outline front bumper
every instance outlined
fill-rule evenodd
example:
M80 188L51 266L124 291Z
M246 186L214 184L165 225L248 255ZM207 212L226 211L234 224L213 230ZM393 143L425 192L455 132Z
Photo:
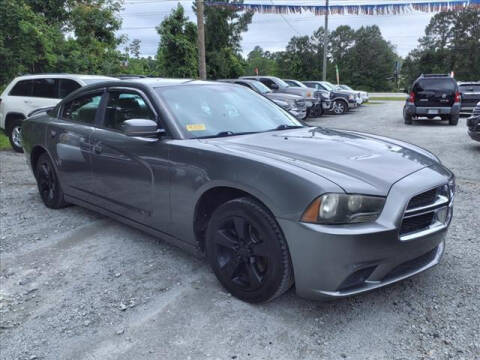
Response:
M290 113L296 117L296 118L301 120L305 118L307 113L305 108L301 109L296 108L289 110Z
M359 105L356 100L348 100L348 105L349 109L353 109L359 106Z
M425 168L397 182L391 189L380 217L374 223L331 226L303 223L291 220L278 219L288 243L295 275L296 290L299 296L314 299L323 299L344 297L361 293L393 283L419 273L437 264L444 252L444 242L449 222L434 231L420 234L416 237L400 238L399 231L405 209L411 197L425 190L444 184L448 181L449 174L447 170L442 174L429 168Z

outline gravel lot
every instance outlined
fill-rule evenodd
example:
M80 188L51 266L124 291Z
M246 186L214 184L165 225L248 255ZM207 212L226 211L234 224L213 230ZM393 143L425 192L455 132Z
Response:
M296 296L293 290L271 303L255 306L237 301L221 288L205 262L150 236L76 206L56 211L45 208L42 204L32 176L22 156L9 151L0 153L1 224L0 319L0 359L352 359L480 359L480 255L478 243L480 239L480 144L470 140L466 133L465 118L455 127L433 122L404 126L401 114L402 102L367 105L345 116L326 116L311 123L325 126L361 130L394 137L420 145L434 152L456 173L458 186L455 215L448 237L446 253L440 265L416 277L362 296L326 303L307 301Z

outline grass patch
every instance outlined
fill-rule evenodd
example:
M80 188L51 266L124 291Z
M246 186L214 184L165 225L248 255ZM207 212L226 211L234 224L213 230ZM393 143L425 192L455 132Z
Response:
M403 97L370 97L369 100L376 101L405 101L407 97L407 96Z
M2 132L0 132L0 151L3 150L7 150L11 149L11 146L8 137Z

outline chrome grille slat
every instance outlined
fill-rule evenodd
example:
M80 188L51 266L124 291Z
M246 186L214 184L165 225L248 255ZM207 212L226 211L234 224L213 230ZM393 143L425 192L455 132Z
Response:
M448 187L444 185L426 191L411 198L404 213L400 230L400 240L405 241L410 240L433 233L447 227L447 225L439 221L439 214L450 207L452 198Z

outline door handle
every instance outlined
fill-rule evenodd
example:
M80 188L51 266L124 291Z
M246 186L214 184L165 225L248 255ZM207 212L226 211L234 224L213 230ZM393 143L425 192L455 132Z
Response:
M93 149L96 154L100 154L103 150L103 146L102 148L101 144L95 144L93 148Z

